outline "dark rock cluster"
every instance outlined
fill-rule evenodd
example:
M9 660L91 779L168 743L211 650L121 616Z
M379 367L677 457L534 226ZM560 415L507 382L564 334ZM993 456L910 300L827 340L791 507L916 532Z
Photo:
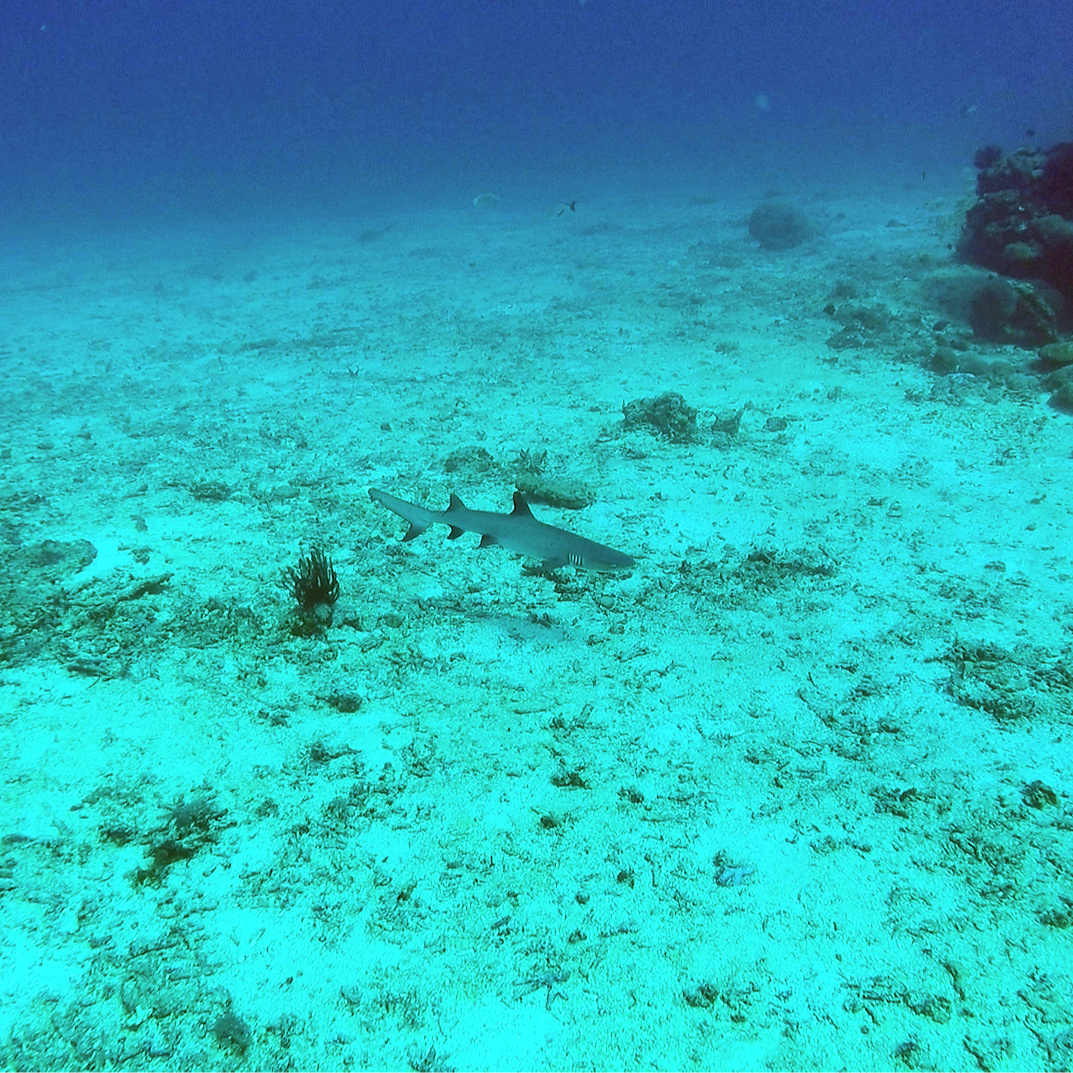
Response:
M697 410L689 406L679 393L668 392L654 398L642 398L623 404L624 428L643 426L673 442L684 443L693 441L697 434Z
M778 198L771 198L758 205L751 214L748 223L749 234L765 250L783 250L795 248L813 236L814 230L808 218L802 210L793 204Z
M1060 329L1073 326L1073 142L1063 142L1047 150L1022 149L1006 157L995 145L978 150L973 161L979 169L976 203L968 210L957 252L961 259L1013 279L1032 281L1040 299L1051 306Z

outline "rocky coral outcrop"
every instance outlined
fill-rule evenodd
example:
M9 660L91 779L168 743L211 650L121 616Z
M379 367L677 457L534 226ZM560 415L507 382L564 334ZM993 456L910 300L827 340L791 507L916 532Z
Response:
M978 200L968 211L957 251L961 259L1014 279L1033 281L1040 290L1041 297L1053 306L1063 328L1073 327L1073 142L1063 142L1047 150L1021 149L1007 157L995 146L987 146L976 153Z

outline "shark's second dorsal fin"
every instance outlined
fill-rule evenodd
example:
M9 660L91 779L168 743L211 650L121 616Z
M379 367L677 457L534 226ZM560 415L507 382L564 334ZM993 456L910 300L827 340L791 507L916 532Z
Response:
M526 500L520 491L515 491L513 497L514 508L511 516L516 516L532 518L533 516Z

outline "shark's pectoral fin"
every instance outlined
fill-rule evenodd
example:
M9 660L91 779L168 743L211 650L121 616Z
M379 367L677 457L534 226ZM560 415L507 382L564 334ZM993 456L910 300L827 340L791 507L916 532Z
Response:
M455 540L466 531L461 528L451 525L448 537L449 540Z
M480 548L484 548L497 545L498 541L494 537L489 534L484 534L481 538L479 545Z
M566 565L569 561L568 557L561 555L543 560L541 566L544 571L551 571L559 569Z

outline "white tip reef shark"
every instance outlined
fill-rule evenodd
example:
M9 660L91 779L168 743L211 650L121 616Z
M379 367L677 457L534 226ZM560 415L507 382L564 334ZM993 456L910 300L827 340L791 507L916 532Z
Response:
M469 510L455 494L451 494L448 510L438 512L398 499L379 489L369 489L370 498L405 519L410 525L402 539L407 542L421 535L431 524L442 523L450 527L449 539L455 539L465 532L475 532L481 535L480 548L499 545L512 552L541 560L543 569L549 571L568 565L591 571L612 572L629 569L635 564L632 557L563 529L538 521L533 515L522 493L516 491L513 496L514 510L508 514Z

